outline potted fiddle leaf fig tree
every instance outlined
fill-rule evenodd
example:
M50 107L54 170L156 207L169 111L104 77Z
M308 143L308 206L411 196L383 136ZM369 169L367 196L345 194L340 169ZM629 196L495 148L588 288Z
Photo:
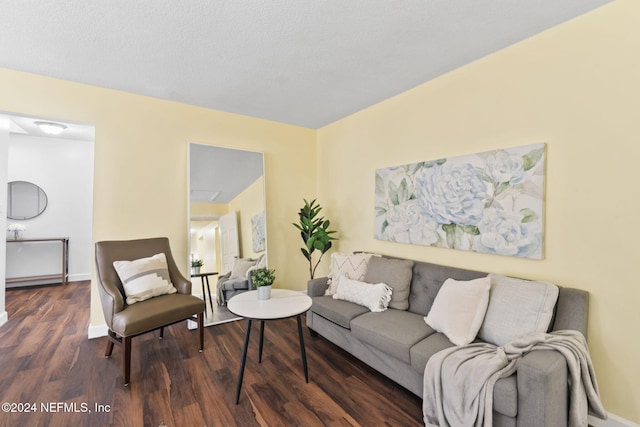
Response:
M270 299L270 295L272 287L272 285L276 278L274 269L263 268L259 268L251 271L251 279L253 284L256 288L258 292L258 300L266 300Z
M329 220L319 215L322 208L315 199L310 202L303 198L305 204L300 210L298 214L300 222L292 224L300 231L305 246L301 248L301 252L309 262L309 269L310 279L314 278L315 272L323 256L332 246L332 241L338 239L331 235L337 232L334 230L328 230L331 224ZM319 253L319 256L315 260L314 253Z

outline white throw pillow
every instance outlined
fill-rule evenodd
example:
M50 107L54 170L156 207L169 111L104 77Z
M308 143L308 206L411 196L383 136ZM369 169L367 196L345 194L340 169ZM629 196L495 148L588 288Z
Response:
M489 276L468 281L458 281L450 278L445 281L437 294L431 309L425 319L426 323L435 330L446 335L451 342L457 345L465 345L470 343L475 339L482 324L488 305L491 282Z
M547 332L552 318L560 289L555 284L525 280L490 273L491 285L491 291L486 315L478 335L482 340L502 347L516 338L538 332Z
M234 262L230 275L229 279L242 278L248 278L247 274L248 270L256 264L256 260L249 259L245 259L237 258Z
M342 275L339 281L339 285L332 299L344 300L367 307L373 312L381 312L386 310L391 299L392 289L384 283L372 284L362 282L350 279Z
M168 270L166 258L164 252L151 257L130 261L114 261L113 265L122 283L127 298L126 299L127 304L131 304L149 299L158 296L166 294L172 294L177 292L176 288L172 285Z
M345 254L333 253L331 256L331 262L329 278L329 286L324 295L333 295L336 291L340 277L344 276L352 280L363 281L365 275L367 270L368 263L373 254L369 253Z

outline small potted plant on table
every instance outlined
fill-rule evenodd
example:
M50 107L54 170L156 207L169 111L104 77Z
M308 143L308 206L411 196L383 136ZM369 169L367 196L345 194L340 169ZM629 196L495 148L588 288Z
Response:
M251 271L251 277L253 285L256 286L258 293L258 300L266 300L270 299L270 295L273 283L275 279L275 270L272 269L262 268Z
M192 275L196 275L200 273L200 270L203 265L203 261L198 259L193 259L191 262L191 273Z

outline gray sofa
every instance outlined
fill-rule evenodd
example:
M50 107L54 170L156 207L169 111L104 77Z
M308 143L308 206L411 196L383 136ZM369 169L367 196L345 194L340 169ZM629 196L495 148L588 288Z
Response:
M308 284L308 293L314 302L306 317L307 325L313 335L319 334L420 397L423 393L423 375L428 359L436 352L454 346L444 334L434 331L424 321L440 288L446 279L469 280L486 276L485 272L467 270L422 262L413 262L408 310L388 309L382 312L371 312L365 307L323 295L328 286L326 277L312 280ZM558 352L546 351L531 351L518 362L516 373L497 382L494 389L494 403L493 418L495 426L566 426L568 417L568 373L565 360ZM561 287L550 329L557 330L569 329L578 331L587 336L588 292Z

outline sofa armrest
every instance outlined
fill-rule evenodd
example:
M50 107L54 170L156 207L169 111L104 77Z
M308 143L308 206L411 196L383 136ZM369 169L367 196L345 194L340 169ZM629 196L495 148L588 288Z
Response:
M518 427L555 426L566 426L568 419L568 370L565 359L559 352L548 350L534 350L518 361L517 368L518 409L517 420Z
M308 281L307 286L307 292L308 296L312 297L317 296L321 296L325 294L325 292L329 285L328 282L328 277L324 277L320 278L313 279Z

